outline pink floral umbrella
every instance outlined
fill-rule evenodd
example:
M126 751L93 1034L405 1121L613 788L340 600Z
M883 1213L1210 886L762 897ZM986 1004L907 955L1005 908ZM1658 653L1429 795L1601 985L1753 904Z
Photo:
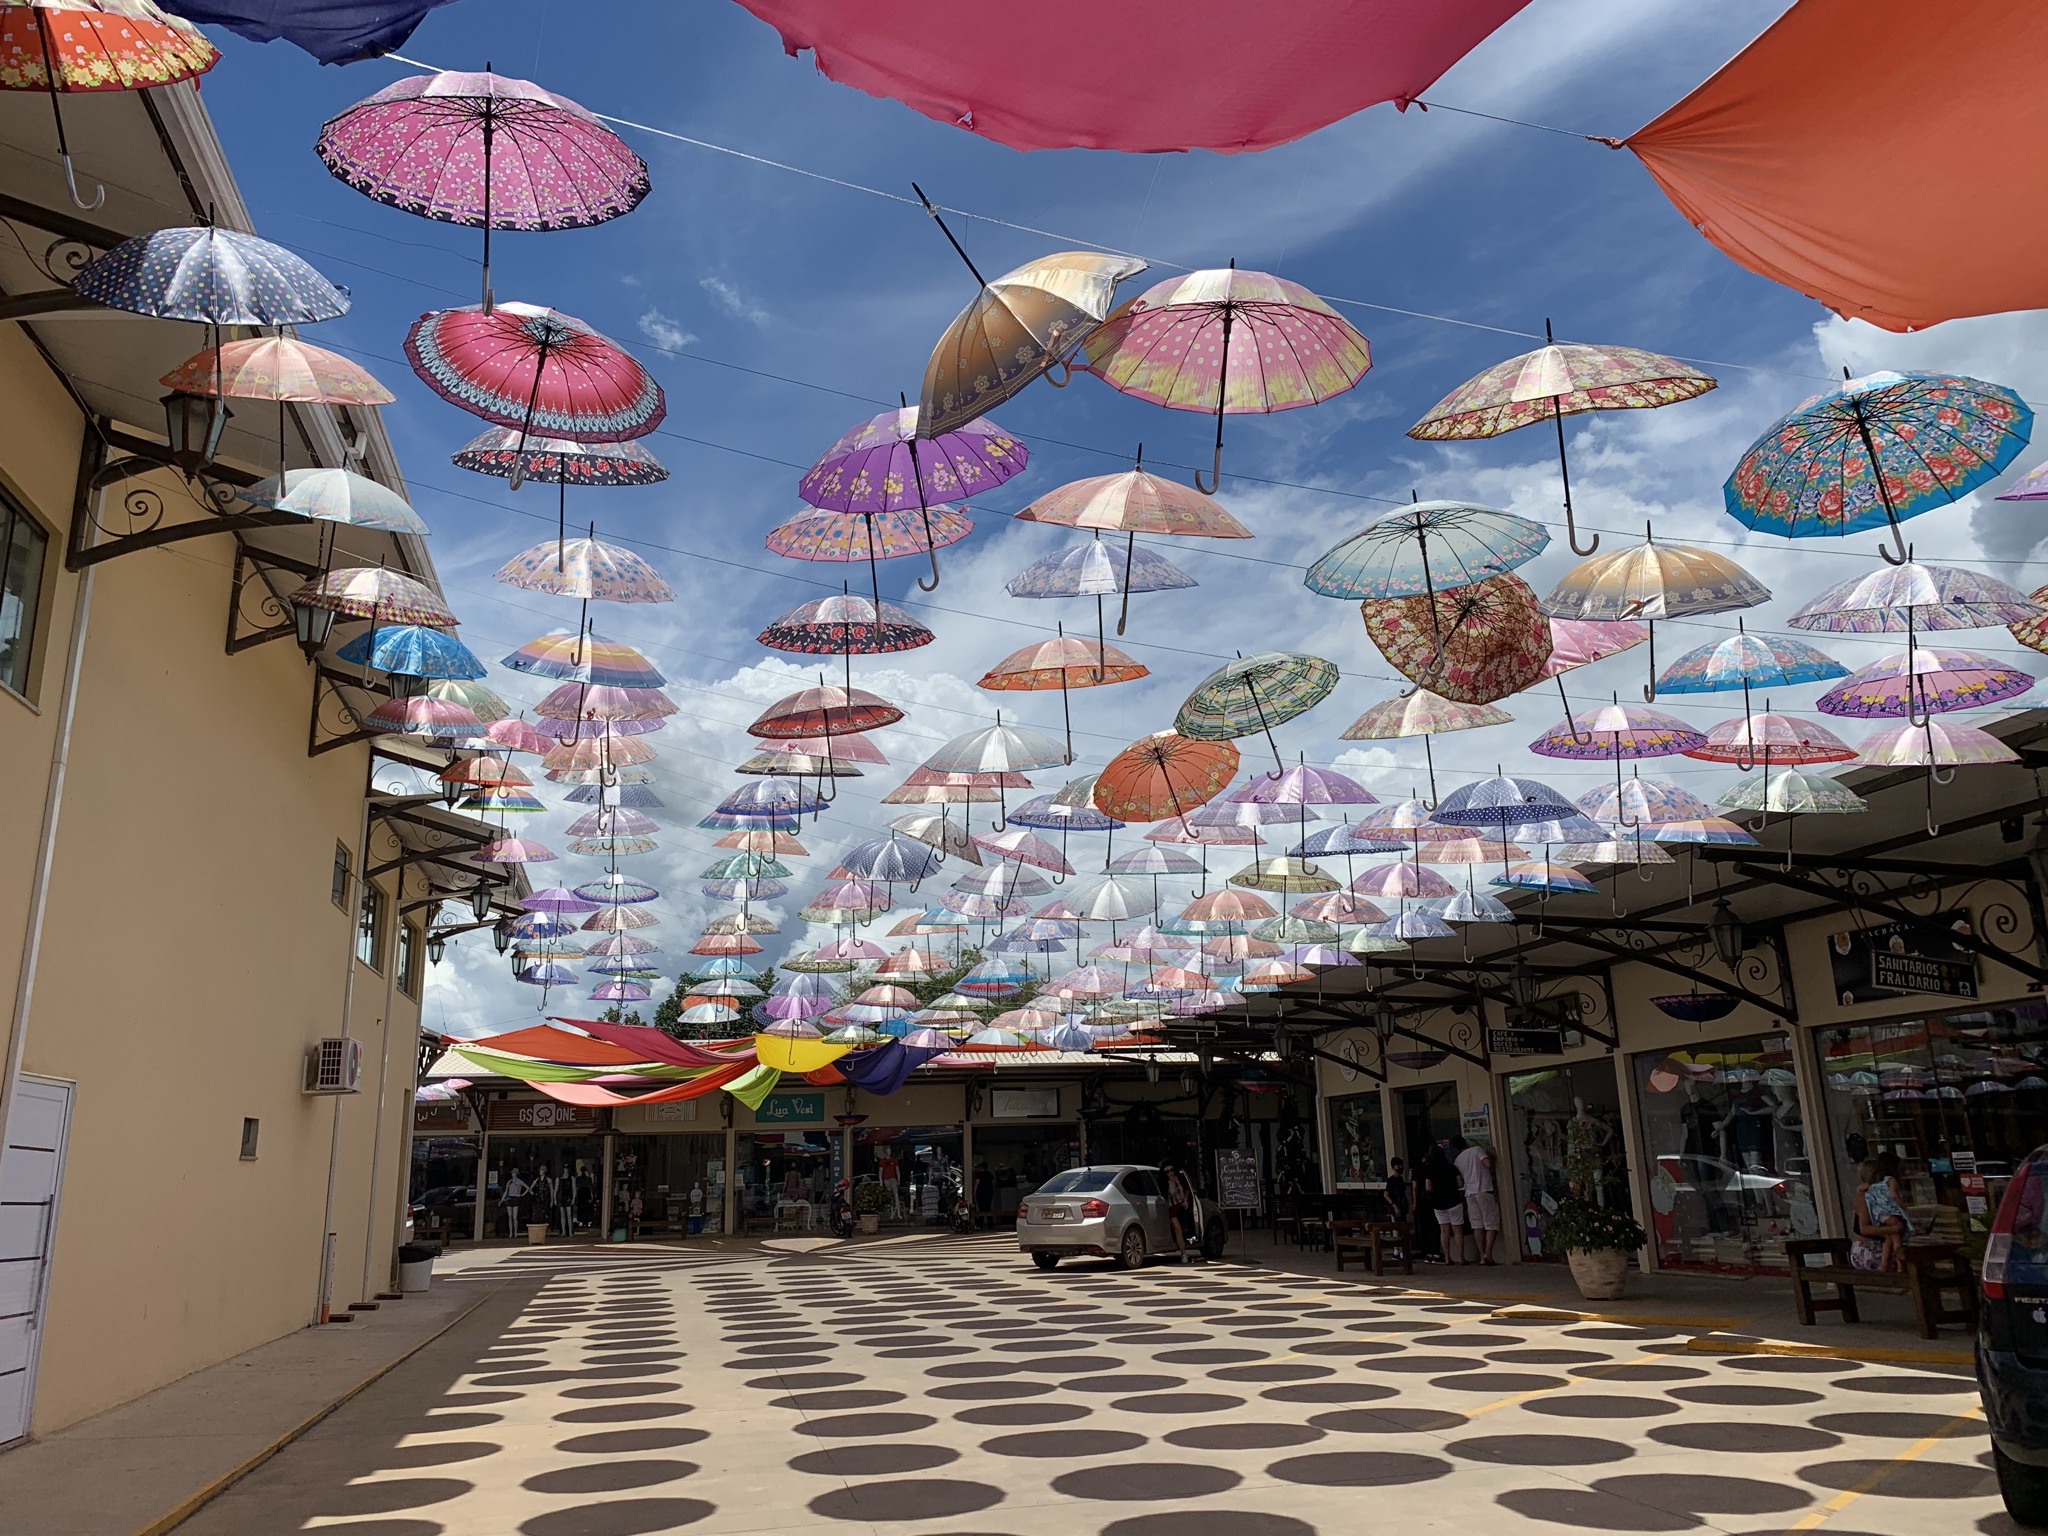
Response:
M1557 679L1561 702L1569 716L1570 706L1562 681L1562 674L1620 653L1647 639L1650 632L1647 624L1625 621L1553 618L1549 619L1552 647L1550 658L1541 675Z
M1618 701L1569 718L1530 745L1529 750L1538 755L1562 759L1589 760L1613 758L1617 797L1622 789L1621 761L1683 753L1705 746L1709 738L1674 716L1641 705L1621 706Z

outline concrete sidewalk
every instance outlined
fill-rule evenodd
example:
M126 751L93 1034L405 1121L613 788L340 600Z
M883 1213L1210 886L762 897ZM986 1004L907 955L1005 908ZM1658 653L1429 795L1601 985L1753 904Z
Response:
M159 1536L504 1288L504 1280L480 1276L454 1279L341 1324L303 1329L158 1389L143 1397L0 1455L0 1527L29 1536Z

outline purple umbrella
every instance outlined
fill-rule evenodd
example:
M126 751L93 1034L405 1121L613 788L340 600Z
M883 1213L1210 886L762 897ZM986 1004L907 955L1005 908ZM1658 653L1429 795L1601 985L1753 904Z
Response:
M1922 646L1910 652L1894 652L1862 668L1817 700L1816 708L1824 714L1860 718L1903 717L1918 725L1929 715L2001 702L2026 692L2035 682L2031 675L2001 664L1986 655L1952 647Z
M597 225L631 211L650 191L646 164L587 109L530 83L487 71L481 73L453 71L404 78L326 122L315 149L333 174L366 196L429 219L483 229L482 305L491 311L490 230L552 230Z
M880 413L843 434L799 481L798 493L805 502L825 510L868 514L917 510L925 522L925 542L932 561L932 582L919 581L920 590L935 590L939 579L927 500L963 499L1001 484L1025 468L1029 455L1026 446L984 418L930 438L917 437L920 411L905 406Z
M581 914L597 911L600 904L565 888L551 887L534 891L519 903L525 911L536 912Z

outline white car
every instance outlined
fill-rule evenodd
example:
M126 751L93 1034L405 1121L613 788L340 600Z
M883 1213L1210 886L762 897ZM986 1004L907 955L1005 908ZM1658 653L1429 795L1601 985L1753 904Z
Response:
M1052 1269L1064 1257L1114 1257L1122 1268L1139 1269L1151 1254L1176 1252L1163 1182L1158 1169L1142 1165L1118 1164L1073 1168L1052 1176L1019 1205L1016 1227L1019 1246L1040 1269ZM1188 1234L1190 1249L1208 1260L1222 1257L1228 1236L1224 1212L1213 1202L1201 1199L1201 1234Z

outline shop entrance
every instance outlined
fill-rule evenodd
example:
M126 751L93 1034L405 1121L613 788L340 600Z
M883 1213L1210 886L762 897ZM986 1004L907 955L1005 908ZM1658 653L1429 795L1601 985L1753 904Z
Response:
M949 1220L952 1206L963 1186L960 1164L961 1130L957 1125L894 1127L861 1126L854 1133L852 1178L856 1187L865 1182L878 1182L887 1193L891 1202L880 1214L883 1225L930 1225Z
M737 1143L741 1228L811 1231L822 1230L828 1225L830 1193L841 1174L841 1141L837 1131L813 1130L778 1132L755 1131L739 1133Z
M571 1236L594 1229L598 1219L602 1162L602 1138L594 1135L492 1136L489 1141L484 1236L509 1236L524 1239L526 1225L545 1222L558 1235Z
M1080 1164L1081 1149L1077 1125L1069 1123L1020 1126L977 1126L974 1133L974 1167L971 1189L979 1224L1006 1223L1013 1219L1020 1201L1055 1173Z
M644 1235L715 1235L721 1231L726 1173L722 1132L626 1136L617 1137L614 1156L614 1227L624 1228L630 1241Z
M1596 1197L1605 1207L1631 1211L1616 1071L1612 1060L1604 1059L1510 1075L1504 1079L1508 1106L1507 1145L1514 1166L1513 1209L1503 1211L1504 1222L1519 1221L1525 1259L1562 1258L1544 1253L1543 1234L1549 1217L1567 1192L1566 1157L1574 1133L1589 1142L1599 1156L1603 1177Z
M1396 1091L1404 1150L1411 1178L1431 1147L1441 1140L1456 1137L1460 1130L1459 1106L1456 1084L1446 1083L1401 1088Z

